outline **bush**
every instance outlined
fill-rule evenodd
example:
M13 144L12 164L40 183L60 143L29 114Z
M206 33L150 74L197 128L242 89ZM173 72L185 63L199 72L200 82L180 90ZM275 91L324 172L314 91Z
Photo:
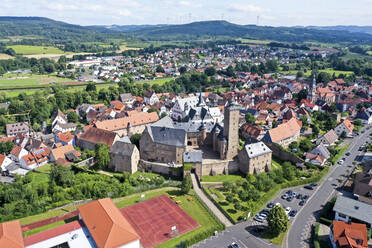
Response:
M330 226L331 225L333 221L324 217L320 217L320 223L324 224L325 225Z

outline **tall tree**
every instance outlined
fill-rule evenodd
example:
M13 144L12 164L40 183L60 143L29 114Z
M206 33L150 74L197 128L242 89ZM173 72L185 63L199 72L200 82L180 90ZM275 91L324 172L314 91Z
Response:
M192 182L191 175L189 174L187 174L184 178L181 185L181 191L185 194L186 194L191 190L192 186Z
M95 155L96 161L98 168L104 168L108 166L110 162L109 147L104 143L97 143L95 146Z
M285 209L281 206L274 206L269 213L267 220L270 230L273 234L279 235L279 234L284 232L287 231L287 230L289 226L289 220L287 215L284 210Z

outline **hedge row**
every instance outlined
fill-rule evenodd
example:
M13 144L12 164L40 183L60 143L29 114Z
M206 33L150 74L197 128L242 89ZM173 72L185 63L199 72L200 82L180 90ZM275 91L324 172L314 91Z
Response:
M319 229L320 225L317 221L317 223L315 223L314 230L314 237L313 242L314 248L320 248L320 245L318 237Z
M204 231L199 233L195 233L194 235L187 239L181 242L177 245L174 247L180 247L178 248L185 247L189 247L213 235L215 231L221 231L225 230L225 226L215 215L206 205L200 198L196 193L195 196L197 200L206 210L213 218L218 224L215 226Z
M301 185L313 183L318 182L329 172L330 167L325 167L321 172L316 174L316 175L309 178L304 179L300 180L296 180L291 182L288 182L281 184L281 187L282 189L291 187L295 187Z
M205 187L201 187L201 188L204 193L212 202L225 216L231 223L235 225L235 224L239 223L237 222L228 214L224 208L222 208L220 204L203 188Z

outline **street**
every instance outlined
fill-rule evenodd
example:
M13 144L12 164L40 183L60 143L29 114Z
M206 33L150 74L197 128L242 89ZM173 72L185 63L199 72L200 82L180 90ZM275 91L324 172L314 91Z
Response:
M338 179L344 179L343 176L349 173L353 170L352 162L357 158L360 153L357 149L370 139L369 134L372 133L372 127L367 131L364 127L365 132L349 140L351 144L345 153L350 152L349 156L344 155L340 158L345 158L343 165L336 164L332 166L330 171L313 190L305 189L301 186L281 190L271 201L275 203L279 202L283 206L298 210L298 214L290 219L291 225L287 236L283 242L283 247L293 248L306 247L313 247L310 243L311 235L311 228L323 206L329 199L337 193L336 189L339 184ZM228 247L232 242L236 242L241 248L252 248L279 247L272 244L267 240L256 237L252 231L255 227L265 225L252 219L248 221L226 228L226 230L191 247L200 248L217 248ZM304 206L299 206L300 200L296 198L289 202L280 198L288 190L294 191L300 194L307 194L309 198Z

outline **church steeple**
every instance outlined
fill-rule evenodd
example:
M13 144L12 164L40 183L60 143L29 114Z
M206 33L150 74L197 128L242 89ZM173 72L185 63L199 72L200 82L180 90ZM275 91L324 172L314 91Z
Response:
M308 93L309 99L310 100L312 100L310 101L315 102L316 100L316 81L315 74L313 74L312 83L310 86L309 91L309 95Z
M199 100L197 105L198 107L202 107L206 106L206 105L203 98L201 91L199 94Z

